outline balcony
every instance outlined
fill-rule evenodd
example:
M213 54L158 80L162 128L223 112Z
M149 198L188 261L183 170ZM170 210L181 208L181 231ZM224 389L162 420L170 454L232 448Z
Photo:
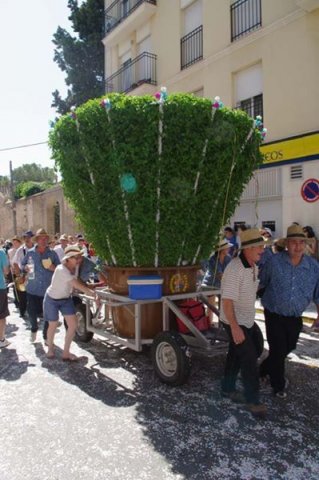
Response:
M120 25L123 21L129 17L135 17L134 20L138 17L140 25L146 22L154 12L157 2L156 0L114 0L111 4L104 12L105 20L105 29L104 33L105 37L110 35L113 30ZM139 6L141 6L138 13L135 13ZM137 27L134 25L133 29Z
M181 40L181 70L185 69L189 67L195 63L203 59L203 26L201 25L191 32L184 36Z
M253 31L261 27L262 23L261 0L238 0L231 5L231 42L232 42Z
M150 53L144 52L132 60L126 61L119 70L105 80L105 93L118 92L124 92L126 93L144 84L156 85L156 63L157 55Z

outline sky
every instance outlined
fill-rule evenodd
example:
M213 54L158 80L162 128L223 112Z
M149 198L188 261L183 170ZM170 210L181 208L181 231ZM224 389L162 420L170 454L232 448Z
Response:
M0 80L0 175L9 175L9 163L11 159L13 169L27 163L36 163L44 167L54 167L49 147L45 145L6 151L1 150L22 145L48 141L49 122L55 118L56 114L54 109L50 107L52 100L52 92L57 88L64 98L66 94L65 76L53 59L54 54L53 35L59 25L72 33L71 25L68 19L70 12L67 6L68 0L0 0L0 63L1 69Z

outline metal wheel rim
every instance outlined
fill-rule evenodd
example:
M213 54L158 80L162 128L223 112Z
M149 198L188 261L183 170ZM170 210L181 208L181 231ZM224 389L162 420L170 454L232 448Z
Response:
M77 324L77 328L76 330L79 335L81 335L85 334L86 330L85 318L82 312L78 311L76 312Z
M167 377L171 377L175 375L178 366L177 357L176 353L174 349L170 344L166 342L161 342L158 346L156 350L156 363L158 368L161 373Z

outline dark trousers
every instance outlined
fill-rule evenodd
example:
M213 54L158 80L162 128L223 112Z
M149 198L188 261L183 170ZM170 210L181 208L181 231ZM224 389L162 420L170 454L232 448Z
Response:
M241 326L245 336L245 341L237 346L234 342L229 325L223 324L229 336L230 340L228 353L227 355L224 376L222 383L222 390L226 392L233 392L236 388L236 379L240 370L244 386L245 397L248 403L258 404L259 400L259 376L257 364L257 360L263 350L263 338L260 329L255 322L252 327L248 328Z
M270 376L271 385L275 393L283 390L285 385L285 359L289 353L295 349L302 327L302 317L288 317L282 316L265 309L264 313L265 317L267 339L269 346L269 355L262 363L260 367L260 376L262 377L268 375Z
M25 314L27 307L27 295L25 291L21 291L17 289L16 291L18 302L18 307L20 312L20 316L23 317Z
M31 326L31 332L38 332L38 317L43 317L43 298L45 297L34 295L27 293L27 309ZM43 338L46 339L47 337L48 322L44 322L43 333Z

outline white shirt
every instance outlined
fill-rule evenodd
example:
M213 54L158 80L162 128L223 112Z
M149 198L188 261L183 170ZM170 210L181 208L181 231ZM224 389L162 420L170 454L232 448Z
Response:
M51 283L46 292L52 299L62 299L70 297L73 289L72 282L76 278L64 264L61 264L56 267L52 278Z
M23 244L17 249L15 254L13 258L13 264L17 264L20 270L22 270L22 263L21 263L24 257L28 251L29 249L25 246L27 245ZM30 248L32 248L31 246Z
M59 258L59 259L61 263L63 256L64 258L64 250L61 245L56 245L58 246L55 246L53 250L56 252Z

